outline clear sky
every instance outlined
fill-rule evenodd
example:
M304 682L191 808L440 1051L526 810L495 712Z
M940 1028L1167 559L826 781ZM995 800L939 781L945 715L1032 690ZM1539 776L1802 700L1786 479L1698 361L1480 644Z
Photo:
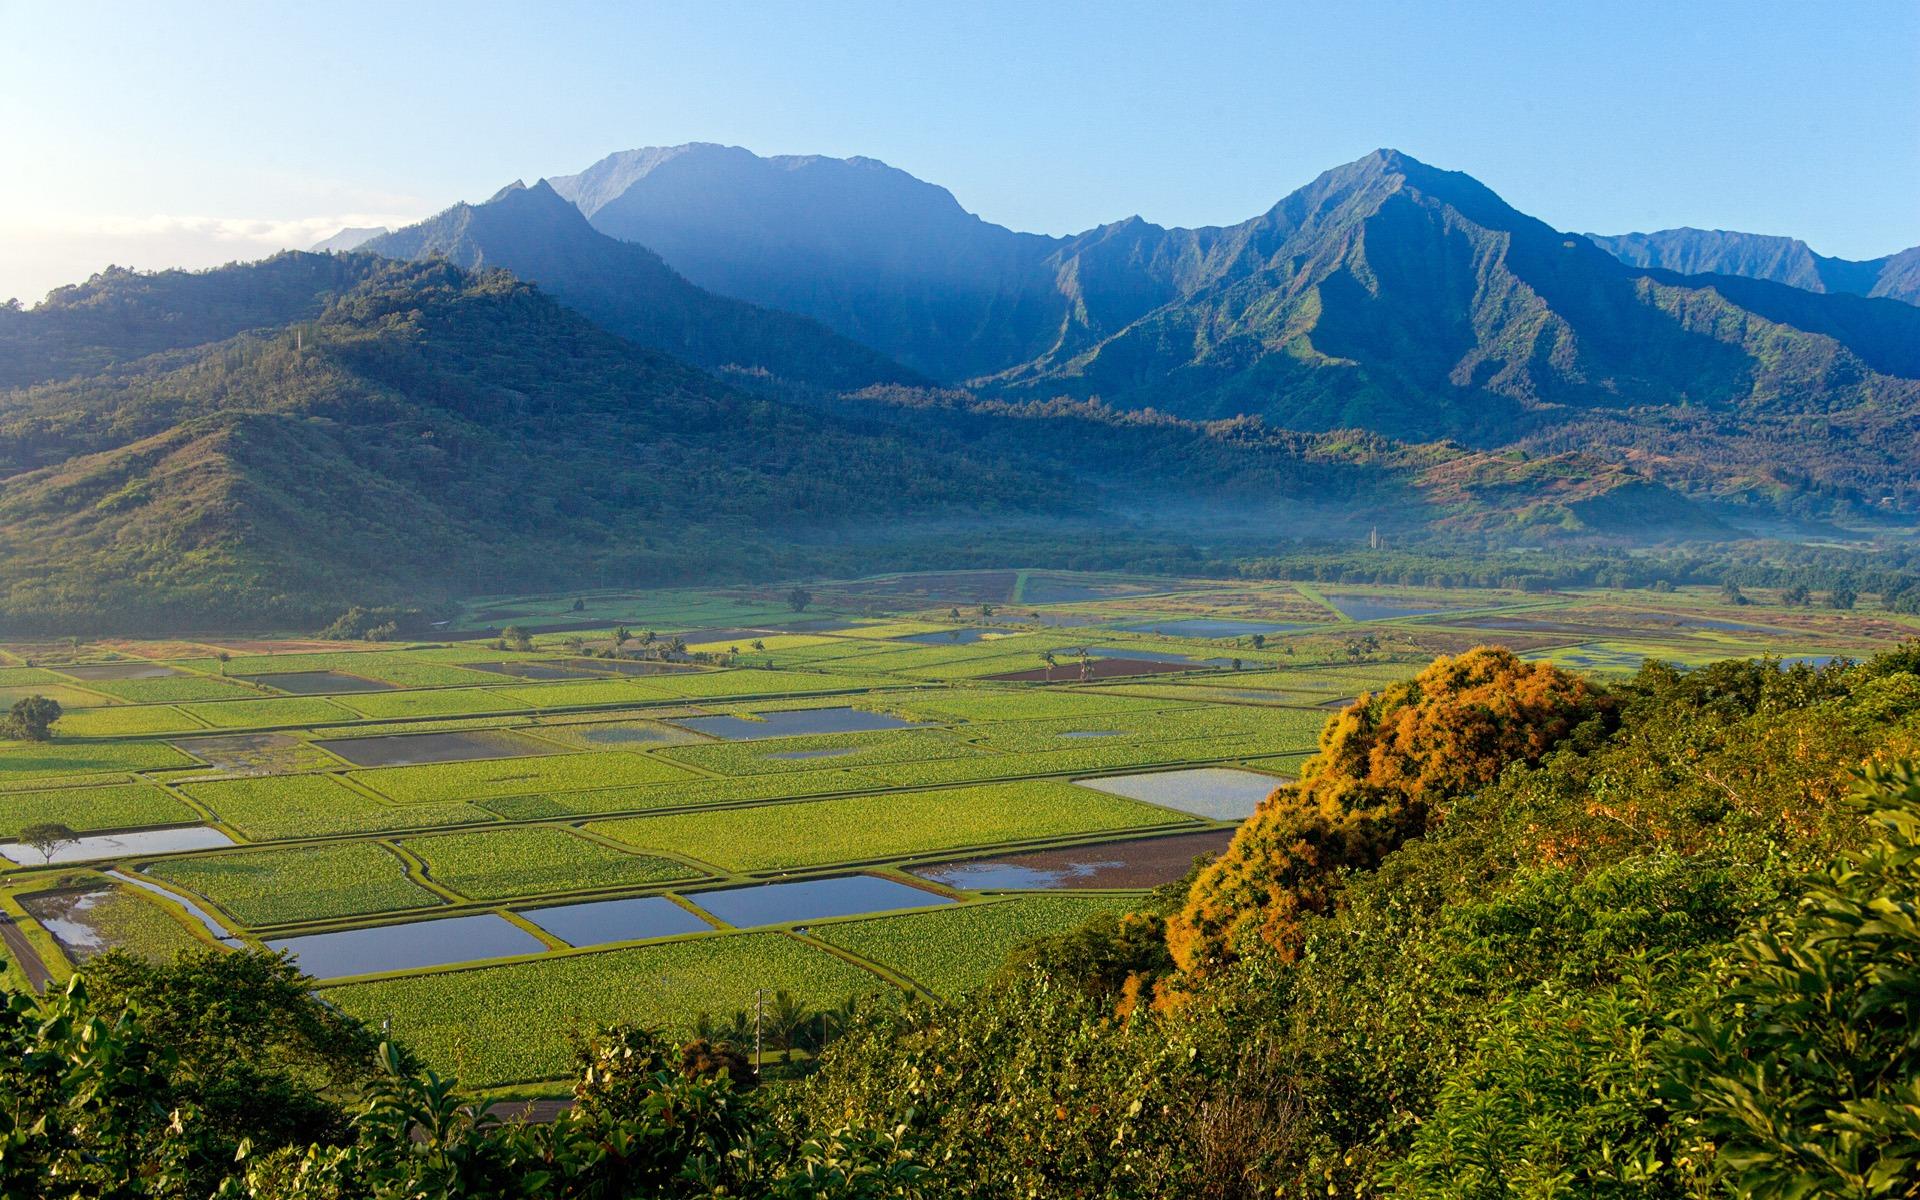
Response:
M1798 235L1824 253L1867 258L1920 242L1920 0L1565 0L1075 3L922 0L642 3L90 3L80 0L0 0L0 295L31 300L107 265L206 265L311 243L346 223L403 223L523 177L570 173L617 149L697 140L739 144L760 153L868 154L948 187L969 210L1015 228L1062 234L1136 213L1163 224L1230 223L1255 214L1320 171L1385 145L1478 177L1519 207L1563 229L1615 232L1686 224Z

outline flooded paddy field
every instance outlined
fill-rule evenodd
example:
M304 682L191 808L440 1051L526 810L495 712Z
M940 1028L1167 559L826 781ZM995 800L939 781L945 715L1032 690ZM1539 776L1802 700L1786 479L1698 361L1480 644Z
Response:
M358 692L396 690L400 685L327 670L249 675L235 675L231 677L296 695L328 695Z
M675 718L672 724L706 736L728 740L754 740L806 735L867 732L915 727L916 723L894 716L844 707L775 711L748 717L727 715Z
M321 979L399 971L471 961L539 953L548 949L539 939L497 914L460 916L267 940L267 948L291 954L304 972Z
M204 825L175 828L122 832L81 836L54 851L49 858L30 846L17 842L0 844L0 855L20 865L75 863L228 847L236 844L226 834Z
M558 747L503 730L487 730L410 734L393 734L354 738L334 738L317 740L312 743L356 766L372 767L416 765L559 753Z
M983 859L966 860L911 868L910 873L953 888L966 891L1017 890L1152 888L1180 879L1198 856L1220 854L1235 834L1231 828L1195 833L1115 841Z
M1862 612L1722 603L1716 589L1587 593L1163 578L1012 569L938 572L809 585L814 605L796 615L780 586L582 593L487 599L430 641L374 644L291 638L0 644L4 696L65 687L72 711L51 743L0 742L0 830L60 821L86 836L48 863L28 847L6 842L0 875L44 954L78 960L116 943L150 954L170 940L287 948L341 1008L393 1026L435 1069L479 1081L530 1084L571 1070L564 1030L580 1017L653 1020L678 1037L700 1013L731 1014L763 987L784 987L818 1005L901 987L954 997L994 974L1008 948L1103 913L1128 911L1210 852L1312 751L1328 712L1413 675L1437 653L1492 642L1594 673L1627 671L1651 655L1689 666L1768 651L1787 663L1864 655L1920 635L1920 621L1864 603ZM739 662L592 657L587 645L619 625L743 653ZM503 650L469 628L510 623L532 630L531 651Z
M1077 785L1174 809L1212 820L1242 820L1251 815L1261 800L1288 780L1245 770L1220 768L1201 768L1082 779L1076 780Z
M730 925L748 927L809 921L904 909L934 907L955 902L948 896L868 874L783 883L767 883L683 894L688 901Z

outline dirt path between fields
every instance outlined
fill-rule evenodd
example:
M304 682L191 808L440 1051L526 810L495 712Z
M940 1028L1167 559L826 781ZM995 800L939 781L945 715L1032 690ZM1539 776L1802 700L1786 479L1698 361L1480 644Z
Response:
M4 941L11 956L20 964L28 979L30 985L36 993L43 995L52 976L37 950L16 925L13 918L0 913L0 940Z

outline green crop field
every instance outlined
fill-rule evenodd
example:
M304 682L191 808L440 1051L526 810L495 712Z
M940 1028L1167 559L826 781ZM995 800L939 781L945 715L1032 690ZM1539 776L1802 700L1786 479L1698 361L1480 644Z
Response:
M370 797L329 774L250 777L232 780L182 784L182 790L253 841L403 829L493 821L496 817L488 811L460 802L423 803L401 806Z
M11 787L53 777L163 769L193 765L194 760L172 747L156 742L56 742L0 741L0 779Z
M195 731L206 728L203 724L174 707L163 705L129 705L69 710L60 718L59 727L63 736L95 738L120 737ZM49 698L58 699L57 695L49 694Z
M469 799L650 783L692 782L694 776L669 763L629 752L607 751L367 769L353 772L354 780L402 804L435 802L452 796Z
M831 922L810 927L811 936L893 969L934 994L953 998L985 981L1015 946L1039 936L1074 928L1100 913L1128 911L1139 903L1130 897L1102 896L1040 895L956 906L862 920Z
M475 1087L552 1078L568 1068L568 1034L618 1020L651 1025L685 1036L702 1012L719 1018L753 1006L756 988L788 990L816 1007L887 989L885 981L824 951L777 932L720 936L335 987L322 993L345 1010L373 1023L392 1019L394 1032L438 1068Z
M1179 818L1163 810L1071 786L1048 783L1019 783L955 789L840 798L740 809L643 817L592 824L587 828L643 849L678 853L735 871L755 871L861 861L968 846L982 846L1086 832L1123 830L1172 823Z
M267 694L238 681L210 676L184 674L174 676L140 679L75 681L83 688L134 703L153 703L257 697Z
M247 926L255 926L373 914L432 906L444 903L440 897L407 878L401 858L373 841L242 850L204 857L182 857L163 860L144 869L148 876L202 896Z
M380 719L457 716L515 711L530 708L529 704L480 688L451 688L438 690L355 693L338 697L336 703L366 717Z
M273 727L288 727L354 720L357 715L327 700L315 697L291 697L285 698L181 704L179 708L210 727L221 729L239 729Z
M213 821L243 844L225 851L134 852L82 868L0 863L0 879L15 895L109 868L140 869L225 913L243 932L317 920L357 928L451 903L522 908L582 898L739 884L755 874L836 874L917 857L972 857L1011 847L1053 848L1123 832L1223 827L1072 782L1143 770L1239 764L1280 778L1296 774L1338 702L1413 676L1434 656L1490 641L1583 671L1618 675L1652 655L1691 667L1731 655L1862 656L1914 636L1920 623L1863 602L1859 612L1726 603L1715 589L1554 593L1167 579L1029 571L999 574L989 637L969 643L887 640L990 624L979 603L934 593L974 585L945 572L813 585L820 601L804 618L757 589L597 591L578 596L595 630L538 629L582 620L565 594L471 601L453 621L462 630L533 624L534 651L499 650L489 642L352 644L235 636L200 640L0 643L0 703L44 693L68 708L46 742L0 741L0 839L41 821L90 832ZM483 1084L549 1079L565 1069L567 1028L618 1017L686 1029L701 1010L725 1019L760 987L788 987L820 1005L903 978L949 999L985 980L1019 942L1137 902L1140 893L1026 893L912 913L815 921L806 937L718 932L611 951L551 952L517 962L428 968L324 989L352 1012L383 1019L436 1065ZM659 637L743 649L739 662L689 655L665 673L622 675L608 658L578 663L605 678L532 680L472 666L606 653L618 624ZM714 714L755 719L798 709L847 708L902 717L918 728L721 741L669 722ZM1243 666L1047 684L988 681L986 675L1037 667L1048 649L1070 666L1081 645L1111 653L1240 659ZM110 943L162 955L195 932L162 902L128 891L105 907ZM305 695L287 673L327 671L388 685L387 690ZM184 673L152 679L84 680L61 663L120 670L165 663ZM1302 625L1265 637L1207 635L1240 627L1183 621ZM839 631L781 626L856 612L866 623ZM357 763L315 744L351 738ZM370 743L370 736L439 734L462 737ZM1040 626L1034 608L1073 621L1078 628Z
M719 742L680 746L661 751L661 756L713 773L732 776L797 771L856 768L877 763L900 763L977 756L982 752L936 730L901 730L875 733L816 735L743 742Z
M159 963L170 963L179 951L208 948L209 943L195 936L184 923L163 909L160 901L141 890L129 887L113 887L87 914L89 923L107 942L115 947Z
M46 822L57 823L82 832L193 822L201 818L192 808L160 788L143 782L41 790L0 792L0 837L16 837L21 829L32 824Z
M430 877L443 886L470 899L488 900L603 888L640 886L697 878L702 873L672 860L620 850L559 827L539 826L411 838L398 843L426 863Z

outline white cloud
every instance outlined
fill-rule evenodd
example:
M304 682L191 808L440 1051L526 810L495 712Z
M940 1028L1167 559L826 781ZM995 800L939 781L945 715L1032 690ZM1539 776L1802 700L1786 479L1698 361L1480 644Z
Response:
M419 219L419 214L351 212L311 216L276 218L159 214L141 216L119 215L0 216L0 299L15 295L30 303L54 288L82 280L109 265L151 270L172 267L196 269L263 257L284 249L305 249L345 227L401 226Z

